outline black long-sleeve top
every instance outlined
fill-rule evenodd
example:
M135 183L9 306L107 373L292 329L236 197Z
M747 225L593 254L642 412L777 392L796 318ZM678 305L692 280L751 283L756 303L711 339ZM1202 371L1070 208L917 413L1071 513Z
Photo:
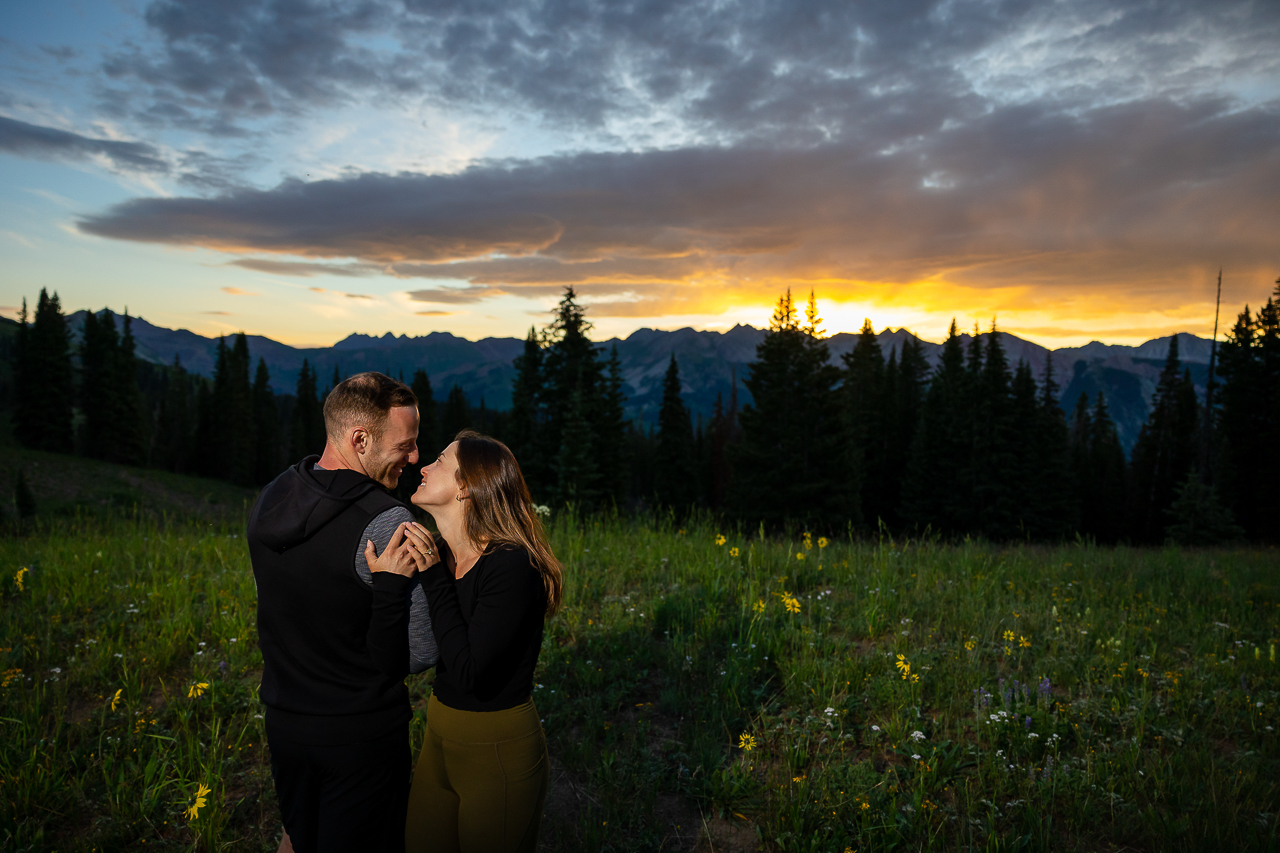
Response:
M440 655L433 690L438 700L453 709L473 711L499 711L515 707L529 700L543 633L546 595L541 575L524 549L497 545L486 552L462 578L456 581L443 562L418 575L428 599L432 625Z

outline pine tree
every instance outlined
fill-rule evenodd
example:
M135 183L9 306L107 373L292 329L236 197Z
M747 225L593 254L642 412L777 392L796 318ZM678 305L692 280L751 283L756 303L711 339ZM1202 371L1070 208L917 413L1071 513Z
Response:
M823 338L814 298L811 293L804 327L799 324L789 290L778 302L767 334L758 346L746 385L753 395L753 404L743 407L740 417L743 437L732 455L736 478L735 499L740 512L748 522L763 521L774 525L790 518L807 520L834 530L860 521L858 501L858 474L843 437L841 408L836 389L841 372L829 362L829 349Z
M152 463L158 467L183 474L188 470L189 450L192 440L191 393L189 376L176 355L173 365L169 368L165 390L157 415Z
M900 357L896 351L891 351L890 358L893 369L886 367L886 396L889 401L885 422L884 453L882 493L882 511L885 522L892 528L900 526L904 519L903 490L908 474L911 451L920 421L925 392L927 388L930 369L919 338L913 334L903 343Z
M1081 529L1101 542L1112 543L1120 541L1127 533L1126 517L1129 485L1128 467L1115 423L1111 417L1103 394L1099 391L1089 425L1089 450L1090 502L1081 511Z
M657 439L654 462L654 495L659 505L683 509L693 505L696 495L696 475L694 461L694 438L689 411L680 397L681 387L677 362L673 353L664 380L662 404L659 414Z
M80 445L85 456L108 460L114 457L115 422L118 406L116 396L120 391L116 381L119 343L112 314L108 309L99 314L89 311L85 313L80 350L81 376L80 406L82 417Z
M713 415L710 427L709 448L708 504L714 509L722 509L729 504L728 498L733 480L733 472L730 462L732 447L741 438L738 422L737 383L736 372L733 376L729 403L727 407L723 403L722 395L718 393L713 408Z
M473 427L473 418L464 390L458 385L454 383L447 397L441 415L441 428L442 436L441 441L446 445L454 440L458 432Z
M418 447L421 460L418 467L431 462L444 446L440 436L438 415L432 387L428 375L424 370L418 369L413 373L411 389L418 401L419 420Z
M214 443L214 456L218 462L218 475L235 483L245 485L253 485L256 465L256 445L252 387L249 377L249 355L246 337L242 332L235 336L231 347L227 347L224 338L219 338L213 383Z
M1133 484L1131 517L1135 536L1142 542L1163 542L1168 521L1166 512L1173 502L1176 490L1193 468L1197 455L1198 404L1189 374L1180 370L1177 334L1171 337L1168 355L1153 398L1151 414L1141 430L1133 450Z
M326 441L325 428L321 406L317 396L317 374L305 358L296 384L289 458L290 463L296 462L310 455L322 454Z
M977 417L973 427L974 450L970 470L975 502L972 530L994 541L1025 537L1024 510L1019 504L1016 482L1017 463L1014 448L1025 442L1018 434L1020 430L1030 428L1032 424L1020 424L1015 421L1008 365L995 323L987 337L980 378L975 389L974 410ZM1034 382L1030 388L1034 399Z
M601 393L597 401L598 409L593 428L600 478L600 487L604 498L612 501L615 506L621 504L626 498L628 481L627 426L625 411L626 398L620 358L615 345L605 363Z
M73 378L69 333L57 293L51 297L42 288L32 324L27 326L24 302L18 348L14 428L15 436L25 447L58 452L71 452L73 448L72 406Z
M114 359L116 392L114 396L115 414L114 436L115 460L127 464L140 465L145 462L150 441L147 422L144 418L144 405L138 381L138 361L136 355L136 343L132 333L132 319L127 310L124 315L119 343Z
M225 473L219 469L218 427L214 399L211 382L200 376L194 376L195 389L195 426L188 452L188 470L205 477L221 477Z
M1185 546L1202 547L1218 545L1242 538L1244 531L1235 523L1229 510L1221 504L1213 487L1203 482L1196 472L1192 470L1177 489L1170 507L1165 511L1170 520L1167 530L1168 538L1174 543Z
M598 438L612 414L608 406L602 366L598 352L587 336L592 327L585 317L585 311L577 302L575 293L570 286L555 311L553 321L545 332L542 371L544 382L539 395L545 414L545 430L539 430L541 446L538 457L557 460L552 464L554 485L551 491L557 501L572 499L581 508L590 508L607 492L597 460L601 458ZM571 432L587 444L566 449L566 436ZM569 460L579 455L591 460L590 466ZM586 480L566 481L564 477L586 477ZM581 419L586 427L570 422L571 418Z
M888 514L889 506L884 487L887 481L885 441L890 402L886 379L885 363L871 321L866 319L853 349L843 356L842 393L848 430L847 437L851 463L862 472L860 498L862 513L867 522L874 525Z
M271 388L269 371L264 358L260 357L251 393L255 444L253 481L258 485L263 485L272 481L284 468L281 451L279 413L275 396Z
M966 505L972 498L971 484L967 476L971 450L972 421L969 408L970 370L966 368L964 349L954 319L943 347L940 366L930 380L921 408L920 422L911 449L903 498L903 511L906 520L922 530L926 528L953 535L965 531L969 520Z
M551 485L551 478L544 453L546 449L542 431L544 417L542 393L544 382L542 368L543 352L536 329L530 328L522 353L514 361L515 375L512 388L512 405L509 418L509 447L518 460L531 492L536 495L546 494Z
M1033 473L1035 485L1033 506L1035 518L1033 535L1040 538L1056 538L1064 536L1077 528L1079 521L1072 477L1070 430L1059 402L1060 389L1055 379L1052 358L1048 357L1033 425L1034 466Z

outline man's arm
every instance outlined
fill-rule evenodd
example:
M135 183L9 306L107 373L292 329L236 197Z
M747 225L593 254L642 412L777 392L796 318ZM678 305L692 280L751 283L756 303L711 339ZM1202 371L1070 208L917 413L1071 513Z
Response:
M420 584L413 583L408 601L409 615L408 623L409 673L419 673L435 665L439 658L425 593ZM373 585L373 579L364 552L365 541L372 540L377 554L383 553L396 529L401 523L414 521L413 516L407 508L397 506L380 513L367 526L357 548L354 564L358 576L367 584Z

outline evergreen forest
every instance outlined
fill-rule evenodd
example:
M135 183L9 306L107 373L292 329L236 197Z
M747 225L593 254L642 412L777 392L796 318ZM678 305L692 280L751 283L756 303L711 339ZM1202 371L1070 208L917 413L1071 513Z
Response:
M682 391L679 362L671 355L656 423L639 424L624 417L626 398L617 350L604 351L591 340L592 323L570 287L544 327L530 329L516 366L509 411L470 405L463 387L433 388L426 366L400 378L419 397L421 466L462 429L472 427L504 440L518 456L536 502L581 511L656 509L682 517L705 511L745 525L856 535L884 532L1004 541L1057 541L1082 537L1105 543L1206 545L1237 540L1276 541L1280 435L1280 285L1275 293L1257 312L1245 306L1215 352L1206 394L1199 396L1172 340L1146 423L1127 457L1103 395L1081 397L1065 413L1052 363L1039 379L1025 362L1010 364L994 322L990 334L963 342L953 321L938 365L932 369L917 338L885 354L868 319L853 350L832 360L813 293L802 310L788 292L780 297L743 382L753 402L740 406L735 391L716 399L710 418L692 416ZM324 448L323 399L343 375L321 377L305 362L294 388L275 388L265 361L252 364L244 333L220 339L211 378L137 358L129 314L89 313L75 345L57 294L41 291L34 310L0 338L0 408L8 413L13 439L25 447L229 480L243 486L263 486L289 465ZM411 467L396 490L406 499L421 479Z

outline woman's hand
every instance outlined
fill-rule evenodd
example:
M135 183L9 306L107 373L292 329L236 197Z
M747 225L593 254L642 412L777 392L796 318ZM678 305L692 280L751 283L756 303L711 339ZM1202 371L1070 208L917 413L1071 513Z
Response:
M389 572L411 578L417 571L423 571L439 559L433 547L427 548L420 546L419 540L405 534L410 528L407 522L399 525L381 555L377 555L373 542L367 541L365 549L365 556L371 572Z
M406 541L412 543L422 560L419 564L419 570L424 571L431 566L441 562L440 550L429 530L420 524L413 522L405 525Z

